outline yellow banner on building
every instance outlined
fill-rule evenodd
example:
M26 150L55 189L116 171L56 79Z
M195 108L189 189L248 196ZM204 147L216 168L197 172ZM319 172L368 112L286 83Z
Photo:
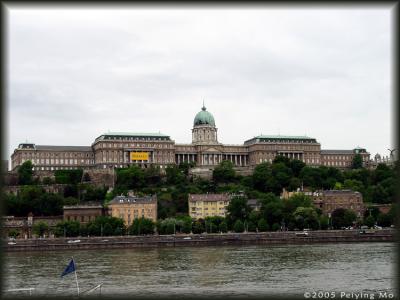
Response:
M147 160L149 159L149 155L148 152L131 152L130 155L130 157L132 161L135 160Z

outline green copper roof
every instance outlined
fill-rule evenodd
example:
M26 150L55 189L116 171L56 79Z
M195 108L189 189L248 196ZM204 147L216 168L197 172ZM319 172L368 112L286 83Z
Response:
M315 139L307 136L295 136L277 135L260 135L255 137L256 138L262 138L279 139Z
M306 136L297 136L277 135L260 135L246 141L245 140L245 144L251 144L259 142L277 142L282 141L287 142L308 143L317 143L316 139Z
M96 141L101 140L123 140L127 139L131 140L134 139L138 139L143 140L141 139L156 140L170 140L170 136L160 133L142 133L122 132L108 132L101 135L97 138L96 137Z
M122 132L108 132L108 133L101 134L107 136L113 135L111 136L125 136L142 137L167 137L169 136L161 133L140 133Z
M203 103L202 111L196 114L194 121L194 126L199 125L208 125L215 126L215 121L213 116L210 112L206 111L206 108Z

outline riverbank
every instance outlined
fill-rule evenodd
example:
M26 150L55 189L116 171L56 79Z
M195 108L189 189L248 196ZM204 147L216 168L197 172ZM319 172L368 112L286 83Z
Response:
M347 242L394 242L396 230L392 229L381 230L372 231L363 234L358 230L340 230L318 231L310 231L307 236L300 236L298 232L289 231L283 232L247 233L205 234L188 234L166 235L136 236L102 237L57 238L45 239L18 239L14 241L3 241L3 249L6 251L42 251L65 250L90 249L141 248L150 247L168 247L191 246L257 244L269 245L284 244L340 243Z

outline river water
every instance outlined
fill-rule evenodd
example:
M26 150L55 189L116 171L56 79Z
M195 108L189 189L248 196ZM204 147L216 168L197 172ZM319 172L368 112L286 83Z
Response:
M3 290L34 287L33 295L65 296L77 293L74 273L59 277L72 255L76 262L78 278L81 292L89 289L98 284L103 283L101 295L168 296L180 295L195 296L232 296L293 295L302 296L306 292L321 291L338 293L342 292L357 293L375 293L382 292L395 293L395 257L396 247L394 243L345 243L339 244L291 245L267 246L262 245L242 246L220 246L137 249L83 250L75 251L3 253ZM92 295L99 296L99 290L95 290ZM15 293L7 293L3 296L16 295Z

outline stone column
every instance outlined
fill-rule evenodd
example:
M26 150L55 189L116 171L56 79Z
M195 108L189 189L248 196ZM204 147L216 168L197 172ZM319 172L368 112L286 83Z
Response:
M242 155L239 155L239 163L241 167L242 165Z

